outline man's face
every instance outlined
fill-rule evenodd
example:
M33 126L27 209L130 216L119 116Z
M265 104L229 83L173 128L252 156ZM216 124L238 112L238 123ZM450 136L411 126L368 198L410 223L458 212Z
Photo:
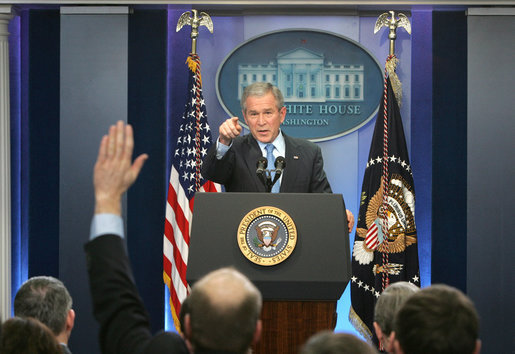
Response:
M261 142L266 143L272 142L279 135L279 128L282 122L284 121L286 113L286 107L282 107L279 111L277 108L275 98L271 92L263 96L249 96L246 100L246 112L243 112L245 121L255 139Z

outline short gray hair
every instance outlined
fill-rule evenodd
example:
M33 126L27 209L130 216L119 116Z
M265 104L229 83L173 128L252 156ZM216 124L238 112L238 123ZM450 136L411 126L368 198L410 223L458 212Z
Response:
M246 113L246 101L249 96L254 96L261 97L269 93L272 93L275 99L277 109L280 110L284 105L284 98L279 88L267 82L255 82L245 88L241 100L241 107L243 112Z
M415 285L405 281L401 281L389 285L382 293L376 302L374 314L374 320L380 327L383 333L388 336L393 329L394 318L396 314L405 301L420 289Z
M72 299L68 291L62 282L54 277L46 276L37 276L29 279L21 286L16 295L14 301L14 308L15 316L22 317L31 317L37 319L50 328L55 335L59 335L65 328L66 321L69 311L72 307Z

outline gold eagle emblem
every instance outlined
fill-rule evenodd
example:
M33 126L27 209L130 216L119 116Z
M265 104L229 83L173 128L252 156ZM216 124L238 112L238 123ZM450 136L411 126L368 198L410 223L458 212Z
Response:
M382 228L381 212L383 192L383 184L370 200L365 216L367 228L357 228L356 233L361 238L365 240L370 229L374 224L380 227L379 243L377 250L384 253L400 253L405 251L407 247L417 242L416 230L414 216L414 195L408 185L400 175L392 175L388 190L387 224L388 230L387 239L384 239ZM375 248L372 249L368 247L365 241L356 241L354 245L353 256L362 264L369 264L373 259L373 252Z
M276 245L275 241L276 241L279 229L279 226L277 225L273 228L270 231L270 228L266 228L260 227L260 225L256 226L257 236L261 244L258 245L258 247L266 247L270 246L275 247Z

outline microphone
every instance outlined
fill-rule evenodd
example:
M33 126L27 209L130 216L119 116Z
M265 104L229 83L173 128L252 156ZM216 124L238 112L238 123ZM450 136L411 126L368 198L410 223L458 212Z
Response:
M257 167L256 173L260 180L267 189L268 189L268 185L269 173L268 175L266 174L267 170L266 170L268 163L266 158L264 157L260 157L257 161L256 165Z
M266 170L267 166L268 163L266 158L265 157L261 157L257 160L256 167L257 167L256 174L261 175L262 175L265 170Z
M271 184L272 187L279 179L286 165L285 158L281 156L278 156L275 161L274 166L275 164L275 175ZM271 191L271 186L270 189Z
M275 175L281 175L286 165L285 158L281 156L278 156L275 161Z

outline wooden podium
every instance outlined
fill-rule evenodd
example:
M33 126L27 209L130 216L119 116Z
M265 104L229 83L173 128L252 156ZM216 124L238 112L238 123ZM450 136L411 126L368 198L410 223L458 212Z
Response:
M265 300L263 304L262 316L263 330L260 342L253 349L253 353L298 353L301 346L314 334L322 330L334 330L336 323L336 301L267 301Z
M324 329L333 330L336 324L336 303L343 293L351 275L349 239L345 207L341 194L251 193L196 193L188 262L187 280L190 285L210 271L225 266L233 266L252 280L262 293L264 301L262 313L263 333L260 341L253 350L257 353L297 353L301 345L313 334ZM291 217L297 228L297 242L294 250L284 262L270 266L264 266L252 263L241 253L237 240L238 227L243 218L252 210L263 206L271 206L281 209Z

